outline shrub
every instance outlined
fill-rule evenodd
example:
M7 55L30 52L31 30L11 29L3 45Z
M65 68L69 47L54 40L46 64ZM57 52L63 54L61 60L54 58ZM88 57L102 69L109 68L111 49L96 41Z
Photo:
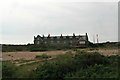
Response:
M117 70L112 70L112 67L101 65L97 65L97 64L93 66L89 66L88 68L84 69L79 69L78 71L71 73L66 74L65 78L69 78L67 77L71 78L73 77L82 78L117 78L118 74Z
M43 55L38 55L34 58L42 59L45 58L49 58L52 57L45 54L41 54Z
M102 55L97 52L87 53L89 52L81 52L77 54L76 54L74 58L75 58L76 64L77 66L78 64L78 67L86 68L88 66L94 66L96 64L105 64L105 65L109 63L109 61L106 57Z
M47 51L47 49L45 48L31 48L30 51L32 52L36 51L34 52L43 51Z
M16 70L17 69L15 65L10 62L3 62L2 65L2 77L5 78L12 78L13 77Z
M58 78L62 79L65 75L65 74L74 70L75 70L74 65L73 67L74 61L73 63L73 58L71 58L71 55L65 54L67 55L62 56L64 55L60 55L56 58L58 59L52 62L47 62L43 64L43 65L38 67L35 71L35 73L37 76L35 77L42 78L49 78L47 79L51 78L54 79L52 78L56 79L55 78L59 79Z
M115 56L113 57L109 57L109 58L102 55L97 52L87 53L89 52L81 51L77 51L77 55L76 53L74 57L73 54L70 53L70 55L67 51L67 54L57 56L56 60L55 60L51 62L47 62L37 68L34 72L35 73L37 78L47 79L45 78L51 79L49 78L53 79L57 78L58 80L58 78L62 79L71 78L79 77L84 78L97 78L106 77L104 78L111 77L116 77L117 75L117 63L113 62L116 61Z

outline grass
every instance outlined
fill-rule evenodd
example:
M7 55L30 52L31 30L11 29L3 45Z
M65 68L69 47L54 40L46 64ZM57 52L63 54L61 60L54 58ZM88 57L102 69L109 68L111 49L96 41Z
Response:
M29 64L18 66L13 65L17 68L16 69L15 72L13 76L13 78L29 78L34 77L34 75L33 70L34 70L39 66L45 62L47 61L43 61L41 62L36 62ZM3 64L8 65L13 63L10 61L3 61ZM30 61L28 60L23 61L25 60L23 60L18 61L21 63L28 62Z
M16 72L14 76L16 78L26 78L33 77L31 75L33 70L42 63L36 62L38 63L35 63L24 65L18 67Z

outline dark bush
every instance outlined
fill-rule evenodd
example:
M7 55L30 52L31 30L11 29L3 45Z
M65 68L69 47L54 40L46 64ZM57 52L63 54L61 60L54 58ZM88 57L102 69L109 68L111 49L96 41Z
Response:
M41 59L48 58L52 57L45 54L41 54L43 55L37 55L35 58Z
M34 72L37 78L46 79L44 80L49 79L57 79L59 78L60 80L62 79L79 77L82 78L102 78L100 77L108 78L113 77L111 78L117 77L118 73L117 75L117 62L115 62L117 57L116 56L112 57L107 57L102 55L97 52L93 52L89 53L84 51L78 51L77 49L77 53L74 57L73 54L70 52L68 52L64 55L59 55L54 61L50 62L46 62L38 67Z
M45 48L34 48L30 49L31 52L35 52L34 51L36 52L41 51L47 51L47 49Z
M10 62L3 62L2 65L2 77L5 78L12 78L14 76L16 69L17 69L15 65Z
M102 55L97 52L92 52L90 53L86 52L82 51L84 52L78 52L80 53L76 54L74 58L75 58L76 64L77 66L78 64L78 67L86 68L88 66L94 66L96 64L105 64L103 65L109 64L109 60L107 59L108 58Z
M93 66L92 66L87 67L89 68L83 69L82 68L75 72L66 74L65 78L69 78L67 77L71 78L73 77L82 78L117 78L118 76L118 74L117 69L113 71L112 68L112 67L101 65L97 65L97 64Z
M55 78L53 79L58 78L62 79L66 73L70 72L76 69L74 68L73 64L74 64L72 57L71 59L71 55L66 55L62 56L64 55L60 55L56 58L58 59L52 62L47 62L43 64L43 65L38 67L35 71L35 74L37 74L37 77L40 78L53 78L51 79Z

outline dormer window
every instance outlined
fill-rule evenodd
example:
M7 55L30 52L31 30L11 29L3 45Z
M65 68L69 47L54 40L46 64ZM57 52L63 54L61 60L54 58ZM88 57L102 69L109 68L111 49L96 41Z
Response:
M40 40L39 36L37 39L38 40Z
M66 42L67 41L64 41L64 45Z
M71 39L72 39L72 36L68 37Z
M66 39L66 36L64 36L63 39Z
M50 42L53 43L53 40Z
M72 40L69 42L72 43Z
M76 36L77 39L80 37Z
M79 43L81 44L85 44L85 41L80 41Z
M57 38L58 39L60 39L59 35Z
M60 43L60 41L57 41L57 43Z
M40 41L37 41L37 44L40 44Z
M47 39L47 37L44 37L44 39Z
M46 40L44 43L47 44Z

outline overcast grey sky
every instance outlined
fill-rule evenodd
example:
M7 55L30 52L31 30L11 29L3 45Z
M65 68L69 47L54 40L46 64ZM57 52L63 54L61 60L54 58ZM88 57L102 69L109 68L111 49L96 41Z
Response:
M43 33L46 37L48 34L55 35L61 35L59 34L68 35L72 35L74 32L77 36L77 34L83 34L88 33L89 39L92 43L93 41L93 35L99 34L99 42L114 41L118 41L118 4L117 2L113 2L110 0L111 2L94 2L96 1L88 2L89 1L84 2L80 2L77 0L73 0L67 1L69 0L63 1L58 0L56 1L52 0L48 1L50 0L43 1L45 0L5 0L1 3L0 4L2 6L0 6L2 10L0 10L0 17L1 19L0 24L1 32L0 36L2 36L2 40L0 40L0 43L15 44L22 44L33 43L33 37L38 35L38 34L42 35Z

